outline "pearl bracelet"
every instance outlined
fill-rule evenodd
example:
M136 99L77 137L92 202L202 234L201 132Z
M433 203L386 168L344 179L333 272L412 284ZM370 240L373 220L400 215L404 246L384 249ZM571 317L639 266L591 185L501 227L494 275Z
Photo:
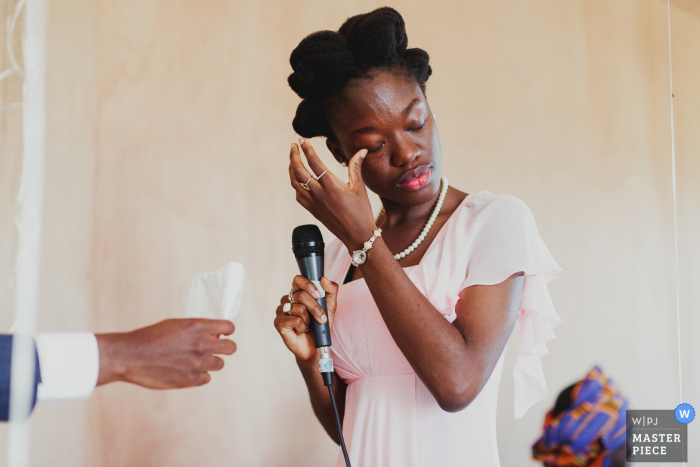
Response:
M368 251L372 248L373 244L377 238L381 236L381 229L376 229L378 230L374 230L373 235L369 240L364 243L362 250L356 250L352 252L352 265L356 267L365 263L367 256Z

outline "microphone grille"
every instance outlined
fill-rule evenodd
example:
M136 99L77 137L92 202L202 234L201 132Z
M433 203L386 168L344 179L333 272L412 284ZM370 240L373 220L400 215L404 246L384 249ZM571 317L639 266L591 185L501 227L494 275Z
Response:
M316 256L324 256L324 247L323 238L320 230L316 225L310 224L296 227L293 232L292 239L292 247L294 253L297 258L315 255Z
M323 242L323 238L322 234L320 230L317 225L311 224L306 225L302 225L297 227L293 230L292 239L292 245L298 245L304 243L319 242Z
M304 245L299 247L293 248L294 255L298 258L312 256L324 256L324 244L318 244L316 245Z

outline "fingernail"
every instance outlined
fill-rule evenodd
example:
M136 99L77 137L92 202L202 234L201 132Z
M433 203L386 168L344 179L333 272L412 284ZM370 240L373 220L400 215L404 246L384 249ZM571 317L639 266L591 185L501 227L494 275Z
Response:
M364 149L363 149L361 154L360 157L364 159L368 153L368 150Z
M321 315L320 320L321 324L325 323L327 321L327 317L326 317L325 313Z
M292 143L291 148L292 149L294 149L296 145L296 143Z
M299 139L299 144L302 145L304 144L305 140L302 138Z
M291 309L291 304L289 303L285 303L283 306L283 312L289 312Z
M321 295L319 291L317 290L314 291L314 296L316 299L320 299L321 297Z

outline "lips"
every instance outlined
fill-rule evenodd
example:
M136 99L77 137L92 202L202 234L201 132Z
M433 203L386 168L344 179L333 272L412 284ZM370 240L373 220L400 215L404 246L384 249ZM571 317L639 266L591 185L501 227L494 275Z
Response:
M432 173L432 167L425 165L417 168L403 175L399 181L399 185L404 188L410 190L419 190L428 184Z

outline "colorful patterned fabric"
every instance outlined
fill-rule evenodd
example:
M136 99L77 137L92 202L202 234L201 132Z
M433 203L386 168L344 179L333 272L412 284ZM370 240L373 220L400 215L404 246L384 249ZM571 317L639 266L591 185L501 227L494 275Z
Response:
M625 412L628 406L628 402L610 380L605 377L597 365L588 374L584 379L576 384L571 393L572 405L554 417L553 413L554 409L547 413L544 424L544 434L533 447L533 458L542 461L547 466L566 467L570 466L583 467L610 467L612 452L624 445L626 437L626 417Z

